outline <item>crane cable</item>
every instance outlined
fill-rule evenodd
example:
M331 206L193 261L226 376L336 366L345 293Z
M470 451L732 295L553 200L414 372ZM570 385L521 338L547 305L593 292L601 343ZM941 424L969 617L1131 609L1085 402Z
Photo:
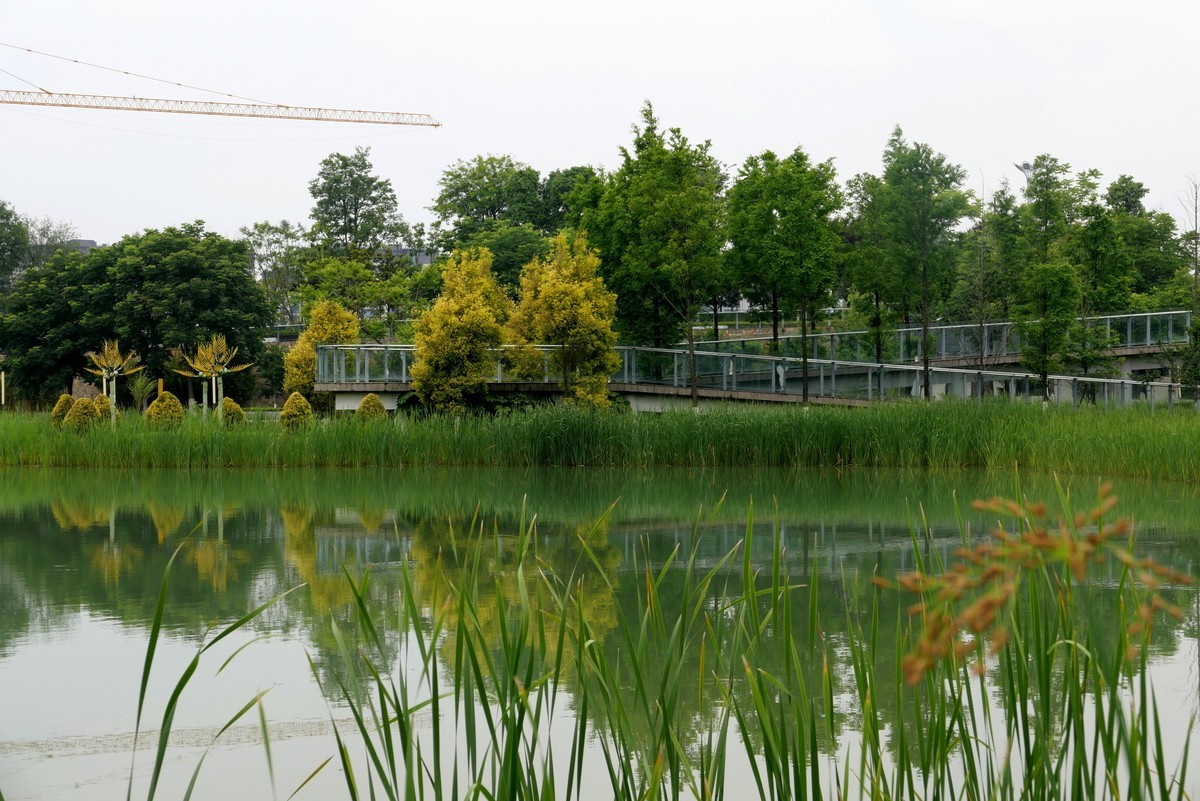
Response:
M166 84L199 91L225 97L248 101L253 103L288 108L283 104L276 103L219 91L184 83L158 78L129 71L105 66L15 45L0 41L0 46L72 63ZM53 93L0 67L0 71L34 87L46 94Z

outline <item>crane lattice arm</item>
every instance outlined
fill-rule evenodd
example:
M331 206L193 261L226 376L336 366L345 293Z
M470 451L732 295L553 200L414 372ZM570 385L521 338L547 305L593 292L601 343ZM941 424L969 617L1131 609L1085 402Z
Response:
M11 104L58 107L156 112L169 113L303 120L436 127L442 125L429 115L389 112L259 104L250 104L93 95L19 91L0 91L0 104Z

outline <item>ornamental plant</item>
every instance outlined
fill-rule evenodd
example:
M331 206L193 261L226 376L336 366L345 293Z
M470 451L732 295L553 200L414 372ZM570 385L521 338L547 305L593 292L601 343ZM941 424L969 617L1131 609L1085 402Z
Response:
M70 394L62 393L58 399L51 412L50 420L53 427L58 428L62 428L64 419L70 410L75 400Z
M172 427L181 424L184 418L184 410L180 401L173 393L165 391L149 405L145 413L146 419L153 425L157 427Z
M64 418L62 426L64 430L80 433L87 429L101 418L96 406L90 399L84 398L74 399L70 410Z
M99 419L110 418L114 420L120 417L120 413L112 405L108 396L103 394L99 394L90 400L95 408Z
M312 408L308 401L298 392L293 392L286 401L280 413L280 422L282 427L287 430L295 430L311 422L313 418Z
M227 397L223 397L221 403L221 418L225 425L236 425L245 423L247 418L243 409L237 402Z
M116 378L122 375L130 376L144 369L144 365L139 365L139 357L133 352L121 354L117 340L106 340L100 353L90 352L86 354L93 364L95 368L85 368L90 372L103 378L103 394L109 395L110 402L108 410L111 422L115 426L116 416Z
M356 418L363 421L378 420L386 420L389 414L376 393L368 393L360 402L355 412Z
M216 334L208 342L200 344L192 357L183 356L185 360L194 372L175 370L180 374L190 378L202 378L203 403L206 414L208 406L208 388L210 382L214 385L218 419L223 415L223 379L225 375L241 371L250 367L251 363L232 365L238 351L237 347L229 348L224 335Z

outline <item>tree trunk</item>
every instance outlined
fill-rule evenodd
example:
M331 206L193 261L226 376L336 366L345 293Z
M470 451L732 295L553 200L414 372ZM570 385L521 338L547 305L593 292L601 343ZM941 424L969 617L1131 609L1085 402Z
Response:
M778 354L779 352L779 331L780 313L778 295L776 291L772 290L771 296L772 316L772 352Z
M689 373L690 399L693 410L697 409L699 397L698 392L698 378L696 362L695 343L695 335L694 328L689 322L687 329L687 334Z
M806 404L809 402L808 383L808 305L806 301L803 301L801 307L801 353L802 369L802 403Z

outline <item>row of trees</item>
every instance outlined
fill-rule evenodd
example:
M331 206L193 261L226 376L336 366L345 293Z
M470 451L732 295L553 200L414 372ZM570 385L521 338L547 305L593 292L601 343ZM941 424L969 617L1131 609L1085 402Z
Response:
M887 359L888 332L901 325L928 328L935 321L974 322L1023 319L1030 369L1103 373L1105 341L1075 318L1113 312L1195 306L1200 245L1195 228L1180 234L1173 216L1145 208L1146 187L1124 174L1103 189L1096 170L1078 171L1050 154L1021 166L1027 182L1019 193L1005 182L987 196L966 188L964 170L928 144L908 140L898 127L884 145L881 172L858 174L840 183L832 160L817 161L799 148L786 155L765 150L731 172L712 155L710 143L690 141L679 129L663 127L648 103L618 166L609 173L580 165L542 175L508 156L480 156L448 166L431 208L438 217L428 230L396 224L388 231L413 249L436 255L486 247L492 254L492 271L500 286L515 296L522 266L549 253L556 231L584 230L600 255L600 275L617 297L617 327L624 342L663 347L694 340L693 318L700 308L720 310L744 300L768 314L774 339L794 319L803 338L836 307L841 325L873 331L875 360ZM418 267L369 236L333 238L327 233L354 227L329 221L330 210L356 208L355 203L328 203L326 198L355 185L379 188L364 149L353 157L331 156L309 188L316 202L311 230L291 229L291 254L302 266L280 281L275 257L259 261L264 282L292 310L319 298L333 299L360 315L367 337L395 333L394 317L416 317L438 295L441 275L437 265ZM360 178L332 183L327 178L331 164L344 165ZM383 214L352 219L392 219L395 198L385 181ZM1200 219L1200 185L1185 202L1191 220ZM261 222L246 234L284 228Z
M1114 311L1195 306L1200 242L1195 229L1179 234L1173 216L1145 208L1146 187L1123 174L1101 191L1100 175L1044 154L1022 168L1027 181L1019 194L1005 183L985 198L966 188L964 170L928 144L909 141L898 127L884 146L881 171L839 180L832 160L816 161L800 148L784 155L764 150L732 171L712 156L710 144L661 125L648 102L617 167L609 172L579 165L542 174L508 156L478 156L447 167L431 208L437 219L427 228L403 220L391 182L374 174L367 148L324 158L308 188L314 204L307 224L263 221L246 227L237 243L204 231L201 224L145 232L89 254L46 255L47 243L70 228L26 219L0 203L0 279L10 280L1 297L0 343L15 384L32 397L42 397L82 367L83 353L106 337L119 337L145 355L154 370L213 333L224 332L256 362L264 324L304 322L319 302L335 302L358 318L363 338L408 337L407 321L434 307L447 274L486 250L497 289L509 303L520 293L524 266L558 259L558 235L583 231L598 260L597 273L615 297L616 328L624 342L663 347L685 341L694 351L696 312L746 301L768 314L774 339L795 319L804 338L838 308L842 325L873 331L875 360L885 360L889 330L905 324L928 328L933 322L1023 319L1030 368L1102 372L1105 341L1074 318ZM1200 221L1200 185L1193 183L1189 220Z

